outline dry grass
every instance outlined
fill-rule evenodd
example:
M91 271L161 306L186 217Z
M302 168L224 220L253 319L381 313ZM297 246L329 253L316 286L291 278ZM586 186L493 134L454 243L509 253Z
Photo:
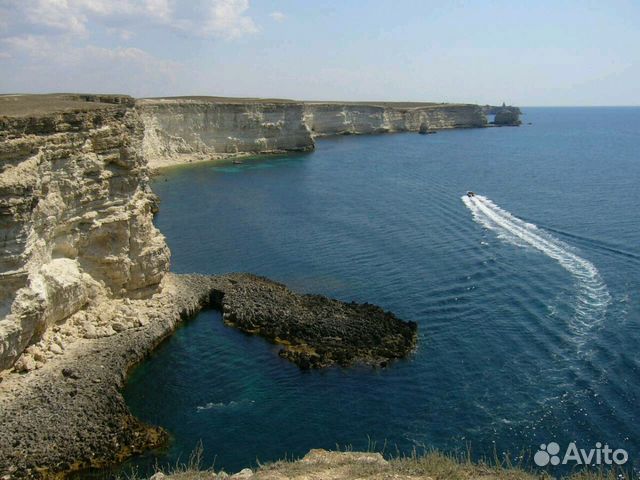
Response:
M393 458L385 461L379 453L352 452L348 449L339 451L312 450L304 459L298 460L287 459L259 466L250 478L257 480L348 480L352 479L373 480L417 480L422 479L441 480L542 480L555 478L546 473L534 473L508 461L472 461L469 455L461 456L451 455L436 451ZM229 478L227 473L201 469L202 449L200 445L190 457L187 463L164 472L170 480L208 480ZM581 471L561 478L573 480L621 480L635 478L626 472L615 470L594 469ZM131 477L126 480L143 480L139 477Z
M26 117L36 117L49 114L73 112L97 110L113 107L113 103L129 103L134 101L128 97L121 95L66 94L20 94L10 95L0 95L0 117L11 117L15 118Z

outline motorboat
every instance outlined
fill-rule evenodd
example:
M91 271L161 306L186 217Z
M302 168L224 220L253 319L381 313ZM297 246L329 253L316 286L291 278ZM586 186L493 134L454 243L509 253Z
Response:
M475 192L471 191L467 191L466 195L471 198L472 197L474 197L476 195Z

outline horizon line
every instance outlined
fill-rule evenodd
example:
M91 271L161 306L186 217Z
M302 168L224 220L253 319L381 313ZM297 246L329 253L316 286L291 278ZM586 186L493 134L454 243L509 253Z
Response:
M267 100L284 100L313 103L318 102L351 103L422 103L445 104L461 104L485 106L500 106L501 102L495 103L452 101L418 100L388 100L379 99L375 100L313 99L302 99L273 96L228 95L195 94L187 95L171 95L135 96L128 93L100 92L90 92L84 91L70 92L48 91L46 92L6 92L0 93L0 97L5 96L42 95L124 95L129 96L136 100L151 99L197 97L204 97L238 99ZM546 104L530 105L524 104L512 103L505 106L525 108L639 108L640 104L578 104L560 105Z

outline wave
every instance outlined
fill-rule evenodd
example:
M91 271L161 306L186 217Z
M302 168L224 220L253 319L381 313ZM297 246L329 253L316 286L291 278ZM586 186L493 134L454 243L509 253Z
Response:
M253 400L240 400L238 401L231 401L227 403L219 402L210 402L204 405L199 406L195 407L198 412L206 410L214 409L231 408L254 404L256 402Z
M517 246L534 248L556 261L573 276L577 292L575 301L573 306L574 312L570 325L575 334L584 335L594 327L599 325L604 321L608 305L611 301L611 296L595 265L573 252L573 248L569 245L531 223L525 222L498 206L486 197L479 195L469 196L463 195L462 200L472 213L474 220L486 228L495 232L500 239Z

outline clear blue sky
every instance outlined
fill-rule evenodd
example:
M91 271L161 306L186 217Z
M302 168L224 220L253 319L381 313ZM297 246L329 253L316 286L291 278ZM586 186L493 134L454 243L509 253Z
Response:
M527 105L640 105L640 1L517 1L417 1L296 0L0 0L0 92L49 92L54 91L121 92L137 96L208 95L278 97L302 99L446 101Z

